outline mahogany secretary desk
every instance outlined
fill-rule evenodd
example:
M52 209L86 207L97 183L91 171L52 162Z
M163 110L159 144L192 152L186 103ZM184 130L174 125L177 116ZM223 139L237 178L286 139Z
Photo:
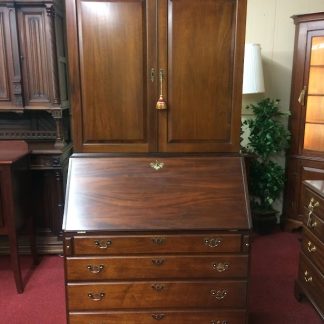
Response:
M75 153L70 160L63 227L64 238L67 313L68 323L201 323L233 324L247 323L247 286L248 282L250 219L244 162L239 155L241 98L246 5L246 0L126 0L108 1L75 0L66 2L68 45L74 144Z

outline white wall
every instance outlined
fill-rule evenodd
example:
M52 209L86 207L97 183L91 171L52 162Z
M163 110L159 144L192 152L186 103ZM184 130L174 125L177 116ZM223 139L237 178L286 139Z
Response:
M295 27L293 21L290 17L297 14L301 14L324 11L324 0L248 0L246 34L246 43L259 43L261 46L266 92L264 96L275 99L277 98L281 100L281 108L284 112L289 110L292 67ZM245 111L244 107L250 102L260 99L260 95L245 95L243 98L243 114L250 113Z
M316 12L324 12L324 0L248 0L247 14L246 37L246 43L259 43L261 47L265 84L265 93L254 95L243 95L242 116L243 120L251 117L251 112L245 109L246 105L256 102L264 97L269 97L273 99L280 99L280 107L283 112L289 112L291 81L295 30L295 26L290 16ZM282 210L282 198L273 206L278 210ZM284 166L284 155L279 160ZM287 125L288 114L283 122ZM246 143L246 137L242 143Z

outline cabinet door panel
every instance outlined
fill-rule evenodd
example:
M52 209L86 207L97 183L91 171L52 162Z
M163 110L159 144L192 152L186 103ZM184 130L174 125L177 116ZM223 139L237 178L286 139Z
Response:
M23 70L24 90L25 106L28 108L37 107L49 106L51 94L50 85L50 79L48 62L48 58L50 55L47 45L46 35L48 31L46 29L46 22L47 16L45 8L21 7L18 12L18 24L20 32L20 39L22 63Z
M77 50L79 57L80 74L79 79L81 106L74 106L74 115L76 148L80 151L104 151L108 152L117 151L148 151L148 129L149 123L148 100L148 77L149 73L148 60L152 60L152 53L147 45L149 30L148 6L145 1L138 0L120 1L100 1L78 0L76 4L78 24L78 35L79 41ZM73 84L78 76L71 74ZM72 96L75 102L77 94L72 92ZM70 61L76 58L70 56Z
M161 4L159 31L162 35L159 40L161 57L160 62L160 68L167 68L167 86L168 112L160 112L160 143L159 150L164 151L237 151L239 142L240 116L240 100L242 93L241 85L242 63L242 53L244 33L244 1L226 0L205 0L201 1L193 0L184 1L180 0L168 0L163 6L169 5L167 11ZM167 38L163 36L163 28L167 28Z
M20 66L18 45L18 41L16 21L16 10L13 8L0 7L0 110L3 111L9 110L10 111L19 111L23 109Z

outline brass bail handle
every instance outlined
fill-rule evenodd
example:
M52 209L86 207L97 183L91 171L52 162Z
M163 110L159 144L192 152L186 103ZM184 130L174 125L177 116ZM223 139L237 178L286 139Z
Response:
M161 68L159 73L160 81L160 95L156 105L156 109L159 110L166 110L167 108L167 104L164 98L163 93L163 86L164 74L164 70L162 69Z

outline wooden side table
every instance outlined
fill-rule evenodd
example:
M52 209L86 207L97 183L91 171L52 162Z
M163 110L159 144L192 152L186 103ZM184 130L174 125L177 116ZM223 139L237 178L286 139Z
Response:
M23 229L27 231L30 236L31 242L31 251L35 265L37 262L37 257L35 239L33 215L30 208L31 196L31 192L29 168L29 151L27 143L23 141L0 141L0 235L4 235L8 236L9 240L11 263L18 294L24 291L24 286L21 273L17 241L18 231Z

